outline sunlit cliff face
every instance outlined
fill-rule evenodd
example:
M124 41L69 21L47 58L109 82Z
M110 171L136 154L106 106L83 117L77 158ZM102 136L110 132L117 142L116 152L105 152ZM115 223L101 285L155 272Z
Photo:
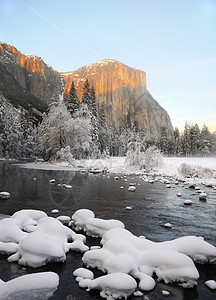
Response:
M20 62L21 66L25 68L28 72L33 73L41 73L42 76L45 77L44 70L44 64L41 58L32 56L27 56L18 51L15 47L8 45L7 46L8 48L18 60ZM1 48L4 52L4 50L1 45Z
M46 64L40 57L28 56L23 54L14 47L5 43L3 44L0 43L0 60L4 70L9 73L12 78L16 80L19 85L35 96L43 101L48 104L52 102L52 98L54 94L60 94L62 85L61 81L60 74L51 67Z
M146 76L145 72L129 67L125 65L114 60L108 59L104 59L94 64L87 66L85 66L73 72L67 73L62 73L62 77L64 78L65 82L64 93L68 94L71 86L71 82L74 81L78 96L81 101L82 95L82 91L85 80L88 78L89 82L94 85L96 97L98 95L112 92L120 88L127 88L132 91L135 88L141 86L146 89Z
M169 132L172 132L172 125L167 112L155 101L146 88L146 76L145 72L125 65L114 60L105 59L91 65L85 66L73 72L61 74L65 82L64 93L68 94L73 80L80 102L82 98L83 87L86 79L88 79L89 83L95 87L96 102L98 109L104 102L106 109L106 116L108 125L113 124L113 123L120 127L122 121L129 111L130 113L132 124L136 122L139 128L145 128L147 132L158 135L160 130L161 126L167 127Z

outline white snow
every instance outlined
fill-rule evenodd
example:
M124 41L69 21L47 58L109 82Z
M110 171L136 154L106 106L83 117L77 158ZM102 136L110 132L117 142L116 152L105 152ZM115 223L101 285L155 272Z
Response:
M9 262L18 261L19 265L29 266L34 268L44 265L48 262L53 261L62 262L66 260L66 254L70 249L83 252L89 249L84 244L85 236L81 235L76 235L76 233L56 219L51 217L44 217L38 221L37 225L31 228L31 232L22 239L19 244L18 250L15 254L11 255L8 259ZM70 238L74 242L67 242Z
M10 197L10 193L8 192L0 192L0 199L9 199Z
M170 295L170 292L165 290L162 290L161 294L162 292L162 295L166 296Z
M184 178L181 172L181 165L185 164L187 167L188 165L190 169L194 169L194 173L196 181L195 182L195 186L200 183L204 183L208 186L216 186L216 179L208 176L216 176L216 158L210 158L176 157L163 157L163 164L156 168L157 174L161 174L163 176L172 176L178 179ZM92 167L98 168L98 165L102 169L106 168L109 172L114 173L123 173L121 174L135 173L139 174L142 172L140 169L134 170L136 169L130 170L131 169L125 165L125 161L126 157L111 157L108 159L93 159L83 160L77 161L77 165L82 166L82 168L89 169ZM41 163L29 163L20 165L20 167L27 168L35 169L56 170L63 170L72 171L79 170L79 168L71 168L67 162L45 163L39 162ZM148 178L153 184L154 181L153 177L152 179Z
M166 223L165 222L164 227L169 228L173 227L172 226L170 223Z
M212 280L209 280L205 282L205 284L208 288L212 289L216 289L216 281Z
M11 280L7 282L0 281L0 299L14 300L14 299L18 300L29 299L43 299L45 300L50 298L53 294L57 288L59 284L59 277L56 273L52 272L42 272L40 273L35 273L21 276L17 278Z
M202 191L199 195L199 200L206 200L207 196L207 194L203 192Z
M69 224L69 223L71 219L69 216L58 216L56 219L60 221L61 223L65 224Z
M216 262L216 247L206 242L200 237L188 236L165 242L155 243L147 239L142 239L133 235L132 233L125 229L117 228L106 232L101 240L102 248L87 251L83 256L83 261L86 266L97 268L109 274L117 273L118 272L128 274L139 280L139 288L143 290L148 291L154 288L155 282L152 277L155 272L159 281L162 280L166 283L172 282L176 282L184 287L191 287L195 285L199 275L193 260L202 263L209 262L213 263Z
M128 191L135 192L136 188L135 186L129 186L128 189Z
M127 274L123 273L114 273L112 274L104 275L92 280L90 279L84 279L79 281L79 286L83 288L86 288L87 290L88 291L92 289L97 289L101 290L100 295L103 298L105 298L109 300L121 298L125 298L125 299L133 293L137 286L137 284L134 278Z
M191 205L192 203L192 201L190 200L185 200L184 203L186 205Z
M73 275L76 277L81 277L83 279L93 279L94 277L94 276L93 272L85 268L80 268L76 269L73 273Z
M95 218L94 213L90 210L85 209L81 209L77 211L72 215L72 220L74 221L74 225L76 229L77 230L81 230L85 231L87 235L89 235L93 237L102 237L103 234L107 231L114 228L123 228L125 227L123 223L121 221L113 219L107 220L102 219L98 218Z

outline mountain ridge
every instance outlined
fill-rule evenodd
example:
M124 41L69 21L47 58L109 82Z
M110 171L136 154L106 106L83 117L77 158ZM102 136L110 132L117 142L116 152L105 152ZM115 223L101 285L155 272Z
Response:
M93 64L87 65L71 72L58 72L44 62L41 57L25 55L23 54L13 46L0 43L0 91L10 100L13 105L21 105L27 109L32 107L41 112L46 111L48 105L63 91L66 95L69 91L72 81L74 81L78 96L81 102L84 82L87 78L92 86L94 84L96 99L98 110L104 102L105 103L108 125L114 123L119 127L125 116L130 112L132 123L138 122L140 130L144 128L147 133L158 136L162 127L166 127L168 132L172 134L173 130L170 118L168 114L151 95L146 87L146 74L144 71L130 67L113 59L103 59Z
M111 59L104 59L92 64L80 68L72 72L67 72L61 73L61 77L65 80L64 93L68 95L72 81L74 82L78 97L81 102L83 85L87 77L90 84L95 87L96 102L98 109L104 102L106 109L108 124L116 123L119 128L125 116L130 113L132 123L139 124L139 129L145 129L148 134L158 136L160 133L161 127L166 127L169 134L172 134L173 130L170 118L168 114L151 95L147 89L146 74L144 71L130 67L115 60Z

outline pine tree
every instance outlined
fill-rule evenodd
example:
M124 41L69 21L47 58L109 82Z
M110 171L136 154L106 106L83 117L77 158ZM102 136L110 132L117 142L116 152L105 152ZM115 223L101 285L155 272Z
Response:
M186 157L188 157L190 154L191 147L190 146L190 126L186 120L184 129L183 144L183 152Z
M204 124L201 131L200 136L200 151L201 155L206 156L210 154L212 149L212 136L207 126Z
M106 110L104 102L102 102L101 106L98 112L98 120L99 130L98 134L100 146L100 150L102 154L109 146L109 136L107 128Z
M79 108L80 103L79 99L77 95L76 89L73 80L71 86L68 96L66 96L65 101L66 106L69 111L71 114L72 117L73 115Z
M162 127L160 131L159 143L159 147L162 152L164 155L168 155L169 153L169 144L167 130L165 127Z
M197 122L194 126L193 123L190 127L189 131L190 143L190 152L192 156L197 156L199 151L200 141L200 130L198 125Z
M111 123L108 130L109 138L109 147L110 155L113 156L118 156L119 154L119 132L115 124L116 123L112 123L112 125Z
M93 85L90 89L90 85L88 79L86 79L83 90L82 101L82 103L87 104L89 110L91 115L91 137L90 154L92 158L96 158L100 156L100 152L99 133L99 128L97 112L96 103L95 91Z
M93 84L90 90L90 99L89 108L92 113L93 116L97 117L97 112L96 101L95 90Z
M88 79L86 79L83 89L82 96L82 103L84 103L88 105L89 108L91 105L91 90L90 85Z
M174 129L173 138L173 152L174 156L182 156L182 151L183 153L182 146L182 142L179 130L180 129L176 128Z

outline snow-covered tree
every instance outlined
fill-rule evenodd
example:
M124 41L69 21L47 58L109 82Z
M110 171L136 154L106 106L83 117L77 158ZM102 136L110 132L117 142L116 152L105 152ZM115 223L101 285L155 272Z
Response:
M194 125L190 125L189 133L190 143L190 154L193 156L197 156L199 151L200 143L200 130L198 125L197 123Z
M82 103L84 103L88 105L88 107L90 106L91 102L91 90L90 85L88 80L87 78L84 84L82 95Z
M133 141L128 143L128 150L126 155L125 166L131 168L138 170L142 170L144 169L148 171L150 171L158 167L162 164L162 155L160 151L156 146L152 146L145 150L145 148L141 142L137 141Z
M51 106L47 115L44 115L41 125L39 126L38 135L39 153L47 160L56 159L56 152L68 145L66 143L67 138L66 131L66 122L71 119L71 116L65 105L63 101L61 101L56 105Z
M99 131L98 132L98 136L100 148L101 153L108 150L106 149L109 148L109 135L107 125L106 110L104 102L103 101L99 109L98 114L98 126Z
M76 89L73 80L71 86L68 96L67 94L65 97L65 103L67 108L73 117L74 112L78 110L80 105L80 103L79 99L77 95Z
M84 158L88 158L90 154L90 147L92 142L91 135L91 115L89 111L88 107L85 103L81 103L79 109L74 113L73 118L70 118L66 123L67 143L71 148L71 152L76 159Z
M58 152L57 150L57 159L64 162L66 161L67 162L72 166L76 167L76 162L71 152L70 146L66 146L65 148L61 148Z
M201 155L206 156L210 154L212 149L212 136L207 126L204 124L201 131L200 136L200 151Z
M160 135L158 145L160 149L164 155L169 155L170 150L170 146L168 136L167 129L164 127L162 127L160 131Z
M163 162L163 156L160 150L155 146L150 146L145 152L145 169L148 171L150 171L156 168L161 166Z
M184 129L183 144L183 148L184 154L187 158L190 154L190 127L187 121L186 120Z
M182 141L179 130L180 129L176 128L174 129L173 138L173 152L174 156L182 156L183 152L182 145Z
M128 148L126 155L125 166L127 167L134 168L140 170L145 168L145 154L144 150L145 150L142 144L143 143L141 143L137 141L130 141L132 142L129 142L127 149Z

